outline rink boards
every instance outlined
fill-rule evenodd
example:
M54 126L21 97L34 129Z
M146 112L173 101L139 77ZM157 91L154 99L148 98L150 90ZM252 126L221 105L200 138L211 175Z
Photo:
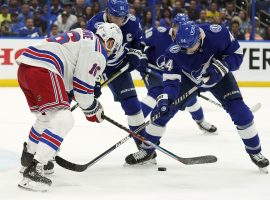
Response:
M270 87L270 50L269 46L270 42L248 42L244 41L240 42L242 49L243 47L244 59L239 71L235 73L237 79L240 86L257 87ZM16 79L17 70L18 66L14 60L23 52L25 47L30 46L42 40L40 39L24 39L18 38L14 39L2 38L0 41L1 46L0 51L0 86L18 86L18 83ZM134 81L136 86L144 86L139 73L133 72Z

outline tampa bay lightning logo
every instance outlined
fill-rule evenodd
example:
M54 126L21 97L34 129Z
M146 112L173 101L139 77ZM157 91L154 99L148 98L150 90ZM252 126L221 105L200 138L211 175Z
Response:
M217 33L221 31L222 27L221 26L217 24L212 24L214 25L210 25L210 30L215 33Z
M172 53L176 53L180 52L180 48L181 49L179 45L174 45L170 47L169 51Z
M157 28L158 31L162 33L166 31L167 29L165 27L161 27L161 26Z
M102 24L104 24L104 22L98 22L94 24L94 26L96 29Z
M202 78L202 74L203 76L206 72L206 69L210 66L212 58L213 58L214 54L212 55L211 55L207 61L208 62L203 63L200 67L199 69L191 71L191 75L194 79L199 80Z

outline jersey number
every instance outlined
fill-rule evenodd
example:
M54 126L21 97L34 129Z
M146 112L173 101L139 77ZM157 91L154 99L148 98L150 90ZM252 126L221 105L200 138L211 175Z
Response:
M93 65L90 70L89 73L90 74L94 76L95 77L97 73L97 71L99 71L101 69L100 66L99 67L96 63L94 64Z
M80 40L80 35L79 33L74 31L71 31L69 32L64 33L45 39L49 42L56 42L60 44L63 44L69 42L69 41L76 42Z
M169 60L168 61L165 65L164 67L169 71L171 71L173 68L173 61L171 59Z

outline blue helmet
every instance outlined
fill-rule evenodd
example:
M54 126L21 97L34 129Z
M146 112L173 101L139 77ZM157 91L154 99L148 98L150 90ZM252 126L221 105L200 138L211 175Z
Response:
M200 38L200 29L195 23L191 22L187 22L183 23L180 23L179 28L177 32L175 40L176 42L181 48L182 49L192 48L199 40Z
M117 17L126 17L128 15L129 11L129 6L127 0L108 0L107 5L107 10L110 15Z
M174 17L173 22L175 24L183 23L189 21L189 19L188 15L181 13L179 13Z

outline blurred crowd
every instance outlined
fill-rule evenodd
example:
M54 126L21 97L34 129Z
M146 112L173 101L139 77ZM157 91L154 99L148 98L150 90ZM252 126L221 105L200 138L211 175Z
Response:
M178 13L184 13L188 15L191 20L197 23L210 23L223 25L229 29L237 40L250 40L251 28L250 10L248 0L243 1L207 0L156 0L155 10L156 12L156 19L155 26L159 26L170 27L174 16ZM45 0L0 0L0 37L6 37L10 36L17 37L43 37L47 35L47 14L48 6ZM49 25L51 30L51 35L55 35L78 27L85 28L88 20L97 13L105 9L106 5L106 0L77 0L73 1L67 0L51 0L51 13L49 21ZM145 30L152 27L152 0L129 0L130 8L130 13L134 15L139 19L143 29ZM255 16L255 40L270 40L270 26L263 26L259 18ZM266 15L270 13L270 0L262 1Z

